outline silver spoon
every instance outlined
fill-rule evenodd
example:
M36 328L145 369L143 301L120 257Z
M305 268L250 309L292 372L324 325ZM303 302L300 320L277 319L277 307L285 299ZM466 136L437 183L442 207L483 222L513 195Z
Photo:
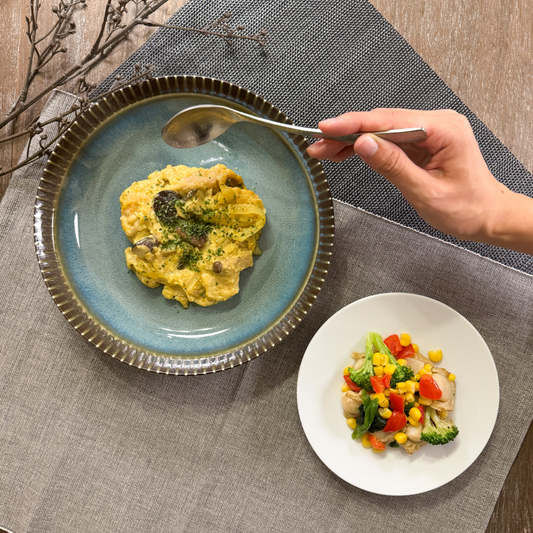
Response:
M280 123L254 116L221 105L199 105L184 109L175 115L167 122L162 131L162 138L168 145L178 148L190 148L202 145L218 137L234 124L238 122L249 122L277 129L285 132L304 136L337 141L353 144L357 138L366 133L371 133L394 143L412 143L422 141L428 137L424 128L414 128L398 129L376 132L361 132L345 136L335 137L327 135L317 129L305 128Z

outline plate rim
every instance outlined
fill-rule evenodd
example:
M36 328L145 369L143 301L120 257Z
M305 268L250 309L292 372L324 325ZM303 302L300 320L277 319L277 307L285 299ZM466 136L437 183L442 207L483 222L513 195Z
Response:
M316 332L306 348L298 372L296 392L298 413L301 425L307 440L316 455L329 470L345 482L361 490L374 494L397 497L410 496L421 494L435 490L451 482L469 469L486 448L494 431L498 417L501 393L500 394L499 378L496 365L491 352L484 338L473 324L463 315L452 307L434 298L419 294L407 292L386 292L369 295L350 302L337 311L324 322ZM492 424L486 438L475 457L463 468L458 471L450 478L422 490L413 490L402 492L375 491L357 484L353 480L332 468L324 458L316 450L309 435L307 425L304 421L301 393L302 388L300 376L302 367L310 346L323 329L339 314L347 309L363 301L388 296L412 296L430 301L452 311L472 329L487 349L492 361L497 385L496 391L497 395Z
M261 355L287 337L307 315L323 286L333 252L334 230L333 202L326 175L320 162L307 154L306 150L309 145L302 135L287 135L295 151L301 158L313 190L318 215L317 234L317 247L314 262L306 282L295 294L293 305L278 322L263 333L228 352L204 357L182 357L149 352L115 336L87 311L71 289L62 269L55 243L54 227L57 201L72 160L95 130L108 120L132 106L154 98L176 94L196 94L219 97L243 106L268 119L290 124L288 117L272 104L252 91L230 82L208 77L188 75L178 75L152 78L117 89L104 95L81 114L59 140L49 158L41 176L34 205L34 244L40 271L48 290L57 306L69 323L87 340L103 352L129 365L152 372L176 375L194 375L218 372L241 365Z

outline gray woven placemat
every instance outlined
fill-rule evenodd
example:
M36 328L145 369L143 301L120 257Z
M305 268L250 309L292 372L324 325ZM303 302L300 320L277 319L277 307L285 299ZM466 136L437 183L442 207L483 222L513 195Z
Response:
M487 164L497 178L513 190L533 197L533 178L521 164L423 61L410 46L366 0L317 0L311 3L301 0L219 0L213 1L191 0L169 20L171 25L202 28L229 11L233 27L244 25L248 34L265 29L268 33L268 44L264 49L247 42L236 42L230 47L219 39L165 29L159 31L109 78L98 90L108 88L117 73L127 79L133 74L135 62L154 65L156 75L192 74L224 79L252 90L279 108L296 124L315 128L319 120L353 110L368 110L378 107L401 107L419 109L453 108L469 118ZM343 163L324 163L334 198L473 251L512 267L533 274L533 258L528 255L478 243L459 241L432 228L420 218L395 187L354 157Z

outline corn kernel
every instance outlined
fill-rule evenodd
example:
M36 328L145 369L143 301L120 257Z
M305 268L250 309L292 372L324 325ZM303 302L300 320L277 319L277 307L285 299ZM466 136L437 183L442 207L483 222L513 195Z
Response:
M408 380L405 383L406 387L406 391L409 392L414 393L416 389L416 385L414 381Z
M421 368L418 373L417 375L419 376L418 378L419 380L421 375L422 376L426 374L428 374L428 372L423 368Z
M380 363L383 367L384 366L388 363L389 360L387 355L385 354L381 354L381 359Z
M375 453L379 454L384 452L386 450L384 449L380 449L372 448L372 451Z
M372 400L377 397L377 394L375 393L371 393L370 395L370 399Z
M430 372L432 371L432 366L429 364L425 364L424 366L424 370L429 373Z
M345 420L347 424L351 429L355 429L356 425L356 419L351 417Z
M384 408L389 407L390 403L388 398L384 396L384 398L383 399L378 401L379 406Z
M431 350L433 351L429 351L428 354L429 359L433 362L438 362L442 360L443 355L441 350Z
M362 446L365 448L370 448L371 446L371 445L368 438L369 437L369 433L368 432L364 434L361 439Z
M414 394L410 392L406 392L404 396L405 396L405 401L411 403L409 402L414 402Z
M343 375L349 375L350 373L349 371L350 367L346 367L343 372Z
M419 352L419 348L417 344L412 344L413 349L415 353L418 353Z
M350 389L348 385L347 384L343 384L345 385L342 385L341 390L343 392L348 392Z
M398 391L398 392L402 394L406 392L406 386L405 382L400 382L396 384Z
M380 365L381 363L381 353L377 352L373 354L373 358L372 360L374 365Z
M430 399L425 398L421 396L420 395L419 400L420 404L426 406L428 406L432 404L432 400Z
M394 374L396 367L394 364L387 364L384 368L384 372L385 374L390 375Z
M391 417L392 413L392 411L388 408L381 408L381 407L377 409L379 413L382 418L387 419Z
M387 388L383 391L383 392L386 397L389 397L390 395L391 390Z
M400 344L404 347L410 346L408 345L411 344L411 339L409 335L404 333L400 335Z
M376 376L381 376L384 374L384 370L383 366L379 365L375 366L374 367L374 372Z
M417 401L414 402L414 407L416 407L420 406L420 403Z
M418 373L416 374L415 374L413 379L416 381L419 381L420 379L420 374Z
M397 360L397 363L401 366L406 366L407 363L405 359L400 358L400 359Z
M419 422L411 417L409 415L408 419L407 419L409 424L416 427L419 426Z
M416 407L414 407L410 409L409 413L409 417L415 420L415 421L419 421L421 417L421 413L419 409Z
M455 381L456 377L456 375L454 374L449 374L448 379L451 381Z
M407 440L407 436L405 433L401 432L397 432L394 436L394 438L398 444L402 444L406 442Z

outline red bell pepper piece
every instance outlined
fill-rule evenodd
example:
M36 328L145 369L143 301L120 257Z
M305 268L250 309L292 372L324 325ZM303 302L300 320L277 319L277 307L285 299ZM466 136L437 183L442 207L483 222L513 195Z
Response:
M411 343L407 347L403 347L397 355L396 358L398 359L400 358L405 359L414 355L415 353L414 349Z
M416 407L420 410L421 414L421 417L419 421L422 424L424 424L425 415L425 411L424 406L420 405Z
M362 389L355 384L351 379L349 375L345 375L343 376L349 388L355 392L360 392Z
M394 411L404 412L404 397L394 392L390 392L389 400L390 408Z
M374 435L370 434L368 437L368 439L371 445L374 449L381 450L385 450L385 444L376 438Z
M384 379L383 376L371 376L370 380L372 385L372 387L375 393L380 393L384 391L385 387L384 382L383 384Z
M383 383L385 387L386 388L390 388L390 384L392 376L393 375L387 374L386 373L383 377Z
M419 384L420 384L419 391L420 396L429 399L434 400L438 400L442 397L442 392L437 383L430 374L425 374L420 377Z
M402 346L399 339L398 335L394 334L383 340L385 341L383 341L393 355L395 355L399 353L403 347Z
M407 423L407 418L404 412L396 411L393 411L391 417L387 421L386 425L383 429L384 432L393 432L398 431L404 428Z

